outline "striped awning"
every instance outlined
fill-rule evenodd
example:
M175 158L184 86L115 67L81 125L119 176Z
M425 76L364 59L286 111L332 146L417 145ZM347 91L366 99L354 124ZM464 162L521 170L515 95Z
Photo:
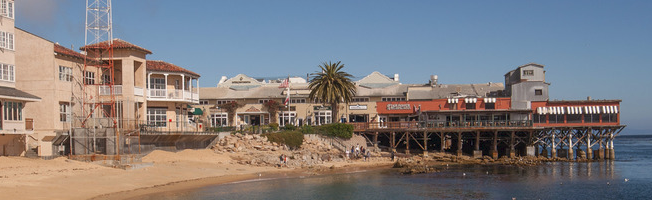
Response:
M570 114L614 114L618 113L618 106L566 106L564 107L558 106L554 107L539 107L535 110L537 114Z
M477 102L477 98L465 98L464 101L466 103L476 103Z
M452 104L458 103L458 100L460 99L454 98L448 98L447 103Z
M484 98L484 103L496 103L496 98Z

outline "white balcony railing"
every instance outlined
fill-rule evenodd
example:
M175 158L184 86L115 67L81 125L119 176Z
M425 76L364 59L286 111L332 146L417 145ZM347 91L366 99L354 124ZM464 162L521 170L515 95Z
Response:
M148 100L165 100L182 101L186 101L198 103L199 99L199 96L197 92L185 91L168 89L170 90L162 89L147 89L148 93Z
M111 91L110 86L106 85L100 85L99 88L100 95L110 95ZM116 95L122 95L122 85L114 85L113 88L113 94Z
M137 96L142 96L140 97L144 96L144 89L139 87L134 87L134 95Z

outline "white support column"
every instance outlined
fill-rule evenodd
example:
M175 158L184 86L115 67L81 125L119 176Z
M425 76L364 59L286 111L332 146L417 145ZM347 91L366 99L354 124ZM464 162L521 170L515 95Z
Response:
M166 99L170 98L168 96L167 89L168 85L167 87L168 83L168 75L170 74L164 74L165 79L164 77L165 82L164 87L165 92L164 93Z
M151 75L152 73L151 72L147 74L147 79L146 81L145 92L143 92L148 94L145 96L146 98L151 95L149 93L151 82Z
M181 74L182 80L181 79L182 85L181 90L182 92L182 96L181 94L182 100L185 100L185 75L183 74Z

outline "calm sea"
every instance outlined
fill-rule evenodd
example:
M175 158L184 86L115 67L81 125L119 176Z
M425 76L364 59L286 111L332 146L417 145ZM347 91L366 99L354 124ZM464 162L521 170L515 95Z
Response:
M616 161L584 163L552 163L528 167L502 166L464 166L452 167L437 173L413 175L400 175L392 170L385 170L333 175L328 175L304 178L293 178L235 183L205 187L186 192L166 193L151 195L143 199L347 199L513 199L652 199L652 135L647 136L618 136L614 143L616 150Z

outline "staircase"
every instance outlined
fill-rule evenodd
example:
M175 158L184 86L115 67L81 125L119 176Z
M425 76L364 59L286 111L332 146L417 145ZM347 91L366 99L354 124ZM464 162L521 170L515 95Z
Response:
M32 148L27 150L26 149L25 156L25 157L32 158L36 158L40 157L38 155L38 148Z

